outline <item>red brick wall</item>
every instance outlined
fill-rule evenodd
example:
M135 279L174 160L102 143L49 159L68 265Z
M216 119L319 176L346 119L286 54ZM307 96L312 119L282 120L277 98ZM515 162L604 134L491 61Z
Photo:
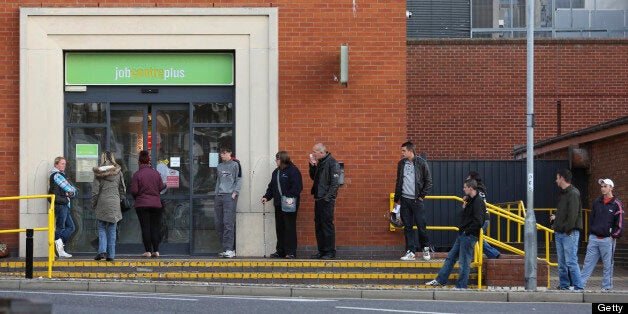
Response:
M512 152L514 145L526 145L526 40L418 40L408 42L407 74L408 78L408 137L419 144L419 149L433 156L467 153L483 155L488 152L493 152L505 159ZM557 101L561 102L562 109L560 130L562 134L605 122L628 114L628 51L628 40L535 40L535 142L558 135Z
M508 255L507 257L498 259L483 259L483 283L486 286L501 287L521 287L525 286L525 261L522 256ZM537 287L547 287L548 283L548 264L544 261L537 261Z
M299 227L298 241L300 246L315 246L313 222L313 201L309 193L312 182L307 175L307 156L316 142L324 142L336 159L345 163L345 185L341 188L336 208L337 246L389 245L402 243L401 235L389 232L387 223L383 215L388 207L388 193L394 189L394 171L396 162L400 157L400 144L406 140L406 70L405 1L361 0L354 12L351 1L302 0L298 1L198 1L114 1L42 1L12 1L0 3L0 42L0 82L0 131L3 135L0 145L0 167L3 179L0 184L0 195L18 195L19 137L18 118L19 94L19 7L275 7L279 8L279 148L289 151L304 175L304 196L297 223ZM341 87L332 77L339 72L339 53L341 44L349 44L349 84ZM0 229L18 227L18 208L16 203L0 203ZM8 240L11 247L17 247L17 235L0 235L0 239Z

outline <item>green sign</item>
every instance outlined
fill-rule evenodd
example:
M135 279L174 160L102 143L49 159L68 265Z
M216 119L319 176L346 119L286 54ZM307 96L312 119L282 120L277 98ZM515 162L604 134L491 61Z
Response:
M98 144L76 144L76 158L98 158Z
M227 53L65 53L65 85L234 85L234 65L233 54Z

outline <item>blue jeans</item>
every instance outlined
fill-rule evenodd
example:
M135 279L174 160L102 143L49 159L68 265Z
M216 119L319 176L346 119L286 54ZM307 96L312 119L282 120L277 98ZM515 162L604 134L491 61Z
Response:
M99 244L98 253L107 253L107 257L113 259L115 256L116 231L117 227L117 223L112 223L104 221L98 220L98 224Z
M56 204L54 209L55 217L55 240L61 238L64 243L68 242L69 238L75 230L75 226L70 213L69 207L65 205L60 205Z
M470 265L473 259L474 253L474 247L478 239L476 236L470 235L459 234L451 250L450 250L442 268L440 269L436 278L436 281L442 284L446 284L449 276L456 262L459 260L459 278L455 288L467 288L470 270Z
M483 243L483 253L488 257L486 258L493 259L497 258L500 256L500 252L489 244L489 243L484 240ZM490 221L486 219L482 227L484 233L486 236L486 231Z
M612 278L613 274L613 257L615 248L616 240L610 237L600 239L591 233L589 240L581 274L583 287L586 287L587 282L594 269L600 257L603 263L603 272L602 289L612 290L613 286Z
M568 289L570 285L570 276L575 290L583 290L582 280L577 255L579 236L579 230L573 230L569 236L565 233L557 232L555 234L555 240L557 253L559 281L560 281L559 288L562 289Z

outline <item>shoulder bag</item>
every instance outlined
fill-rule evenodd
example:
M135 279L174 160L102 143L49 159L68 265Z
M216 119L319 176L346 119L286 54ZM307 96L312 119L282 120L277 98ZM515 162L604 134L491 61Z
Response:
M281 189L280 180L280 172L278 169L277 174L277 183L279 192L281 196L281 208L283 212L291 213L296 212L296 198L284 196Z

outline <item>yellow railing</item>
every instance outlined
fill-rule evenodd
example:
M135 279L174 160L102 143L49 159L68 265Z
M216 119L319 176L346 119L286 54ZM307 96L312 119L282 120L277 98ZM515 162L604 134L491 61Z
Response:
M54 240L55 226L54 211L55 195L51 194L47 195L18 196L4 197L0 197L0 201L18 200L27 199L50 198L50 205L48 209L48 227L32 228L35 231L48 231L48 278L52 278L52 264L53 264L55 255L54 250ZM15 233L26 232L26 228L18 229L0 230L0 234L7 233Z
M498 222L501 218L506 219L507 242L510 242L510 227L511 223L516 223L518 228L517 237L517 242L521 242L521 228L525 223L525 208L522 201L517 202L505 203L499 204L507 207L505 209L486 202L487 211L491 214L498 216L497 233L498 239L490 238L490 224L485 236L482 231L475 249L475 253L474 261L478 269L478 290L481 286L483 256L483 245L479 245L485 241L494 246L518 255L524 256L525 252L501 241L501 223ZM545 232L545 258L536 258L539 260L544 260L550 266L556 267L559 264L550 262L549 242L554 231L537 223L537 230L541 230ZM426 196L425 200L453 200L465 203L462 198L455 196ZM455 230L453 229L443 229L446 228L458 228L452 227L445 227L427 226L427 230ZM394 193L390 193L390 209L392 212L394 205ZM404 228L397 228L393 225L389 224L390 231ZM517 212L513 213L512 205L516 205ZM550 287L550 277L548 272L548 278L547 287Z

